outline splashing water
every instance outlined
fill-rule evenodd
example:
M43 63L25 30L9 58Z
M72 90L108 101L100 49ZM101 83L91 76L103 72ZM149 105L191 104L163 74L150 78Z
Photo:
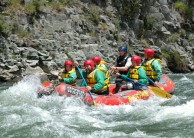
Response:
M147 137L151 138L166 137L193 137L194 133L193 131L194 127L194 107L193 109L194 101L194 86L193 84L194 74L174 74L168 76L173 79L176 85L175 94L172 99L163 99L159 97L153 97L147 100L137 101L130 105L112 106L99 105L98 107L90 107L84 104L79 98L71 97L61 97L57 95L45 96L41 98L37 98L37 90L41 83L39 78L35 76L27 76L19 82L11 86L7 89L1 90L0 97L0 137L40 137L45 138L49 137L64 138L72 137L79 138L119 137L126 138L132 138Z

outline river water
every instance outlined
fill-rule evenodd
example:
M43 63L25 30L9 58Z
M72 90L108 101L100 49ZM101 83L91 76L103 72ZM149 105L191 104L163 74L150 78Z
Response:
M0 138L26 138L28 137L55 138L115 138L119 137L126 138L162 138L166 137L185 138L194 137L194 74L167 74L175 82L176 88L173 98L169 99L165 99L155 96L147 100L136 101L130 105L108 106L101 105L96 107L90 107L84 104L79 98L71 97L61 97L56 95L43 97L38 99L36 93L40 84L40 80L34 76L28 76L19 82L12 84L8 84L4 83L0 84Z

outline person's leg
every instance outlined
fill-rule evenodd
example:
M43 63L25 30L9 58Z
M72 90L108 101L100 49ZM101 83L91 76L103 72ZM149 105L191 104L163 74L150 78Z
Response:
M115 93L118 93L122 85L121 83L116 83Z
M138 90L141 89L142 85L141 87L138 83L133 83L133 88L134 90Z
M95 94L100 95L109 95L109 91L108 90L104 90L102 91L94 92Z
M118 92L120 89L122 85L122 79L120 78L116 78L115 82L116 84L115 93L119 93Z

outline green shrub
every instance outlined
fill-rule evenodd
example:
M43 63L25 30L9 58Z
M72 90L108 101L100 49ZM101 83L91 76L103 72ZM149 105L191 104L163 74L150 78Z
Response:
M112 21L113 23L117 29L118 30L120 30L121 26L120 27L121 21L121 20L117 18L113 18Z
M194 45L194 40L189 40L189 41L192 45L193 47Z
M171 50L166 51L168 50L162 50L162 55L165 59L166 57L168 67L173 70L177 72L183 71L186 70L187 66L187 64L177 51Z
M22 38L25 37L29 36L31 33L27 30L23 28L20 27L17 22L14 22L10 25L11 33L16 34L20 37Z
M14 23L11 24L11 31L14 35L17 31L18 29L18 24L14 22Z
M19 29L17 33L18 35L18 36L22 38L30 34L29 33L26 29L20 29L20 31Z
M115 40L118 41L119 41L120 37L119 36L117 28L116 30L110 30L110 33L112 33Z
M186 36L186 31L184 29L180 29L179 34L180 32L180 37L181 37L185 38Z
M95 31L91 31L90 33L89 31L89 36L96 37L96 32Z
M59 0L60 3L70 6L71 5L79 4L79 0Z
M20 4L20 0L7 0L6 5L9 5Z
M139 12L140 6L140 4L141 0L124 0L120 1L122 6L120 8L119 6L119 11L123 20L128 21L129 21L134 18L137 18L133 16L135 15L135 14Z
M93 23L97 25L100 21L100 13L101 15L103 11L102 10L99 6L93 5L92 4L88 10L85 9L85 15L88 20L93 22Z
M107 30L108 29L108 25L105 23L100 23L99 25L101 30Z
M32 16L36 16L37 17L40 11L40 7L45 5L46 4L46 0L32 0L32 1L25 4L24 8L27 14Z
M187 65L186 64L184 61L184 60L177 51L173 51L170 53L174 56L173 57L174 62L172 63L175 63L175 67L178 69L179 68L186 68Z
M131 53L135 50L132 45L129 45L128 48L128 52Z
M9 31L9 26L4 19L3 16L0 15L0 33L4 34L2 35L7 35Z
M48 2L49 6L50 6L55 10L58 12L61 12L61 10L63 7L72 6L73 5L74 6L78 6L76 7L80 6L80 1L78 0L57 0L59 1L53 0L49 0Z
M188 7L185 3L181 1L178 1L174 3L174 7L182 13L185 13L188 8Z
M173 43L177 42L180 36L180 35L181 34L176 33L172 34L172 35L168 37L167 41L170 43Z
M20 3L20 0L9 0L6 4L5 6L4 13L6 13L14 15L19 11L23 11L23 8Z
M112 10L106 9L105 10L105 14L110 17L112 17L114 14Z
M153 19L154 18L149 15L146 15L144 19L144 27L149 30L152 30L154 28L155 24L155 20Z
M29 22L30 24L34 24L35 19L38 19L39 18L39 14L41 9L39 9L47 3L47 1L45 0L33 0L29 2L24 5L24 9L25 13L29 16Z
M189 2L188 5L184 2L182 1L178 1L174 3L175 10L176 9L177 9L183 17L187 19L191 17L192 17L193 13L193 8L190 4L189 6Z
M61 12L62 3L56 2L52 2L54 3L49 3L49 7L50 5L55 11L60 12Z
M145 46L149 46L149 42L145 39L140 39L139 43L145 45Z

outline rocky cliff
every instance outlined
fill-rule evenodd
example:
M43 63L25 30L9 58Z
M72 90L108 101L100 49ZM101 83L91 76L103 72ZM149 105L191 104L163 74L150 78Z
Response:
M60 69L63 65L65 59L69 58L78 61L81 65L85 59L89 58L93 55L99 55L110 64L114 64L117 54L117 47L122 44L127 45L131 54L136 54L142 56L144 47L153 47L156 51L156 55L161 58L165 69L176 73L185 72L190 72L194 70L193 56L194 54L194 24L192 2L182 1L182 4L186 5L190 12L181 8L176 1L164 0L77 0L1 0L0 5L0 81L5 81L16 80L27 74L36 73L43 76L53 70Z

